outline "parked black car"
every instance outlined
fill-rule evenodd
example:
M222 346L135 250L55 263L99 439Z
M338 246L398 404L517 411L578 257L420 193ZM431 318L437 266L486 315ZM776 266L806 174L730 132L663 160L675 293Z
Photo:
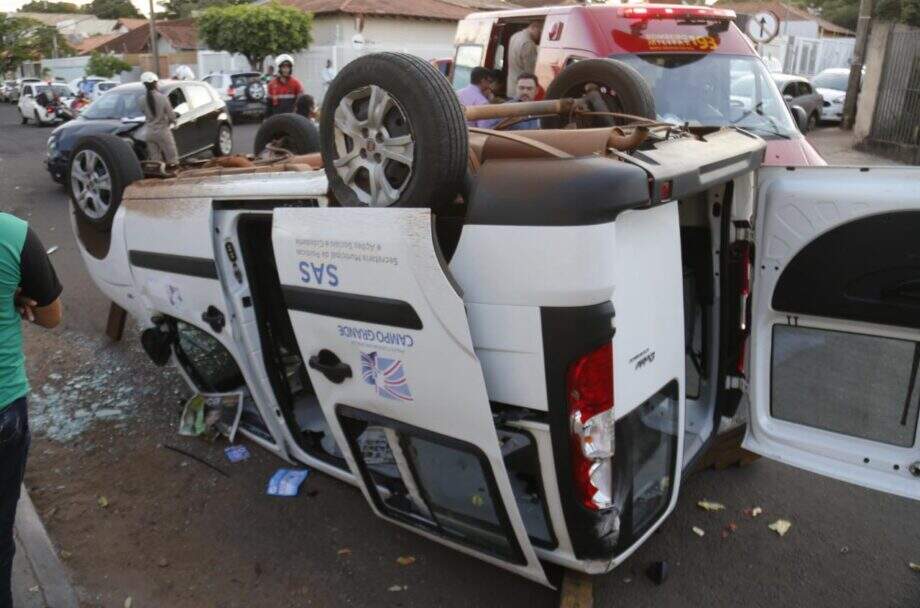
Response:
M72 151L83 136L100 134L113 134L129 140L139 159L146 160L147 154L145 137L146 132L143 108L145 93L142 83L130 83L113 88L86 107L79 117L54 129L48 141L47 169L57 183L64 183ZM176 81L162 80L159 88L169 99L179 117L174 133L180 159L211 151L217 156L229 154L232 150L232 122L226 106L214 89L206 83L194 81Z
M267 91L259 72L226 73L211 74L202 79L213 87L225 102L234 120L242 118L260 119L265 115Z

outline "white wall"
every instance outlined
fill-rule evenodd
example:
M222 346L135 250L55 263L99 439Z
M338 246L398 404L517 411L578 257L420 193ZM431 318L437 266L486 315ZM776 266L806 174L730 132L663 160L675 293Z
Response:
M338 15L334 16L317 16L314 21L314 43L308 50L295 55L294 75L302 82L307 93L313 95L319 103L324 93L321 74L327 59L331 59L335 68L340 69L350 61L365 54L386 51L406 52L428 60L453 56L453 42L457 22L395 18L367 17L361 35L365 43L357 48L352 41L357 32L353 17Z

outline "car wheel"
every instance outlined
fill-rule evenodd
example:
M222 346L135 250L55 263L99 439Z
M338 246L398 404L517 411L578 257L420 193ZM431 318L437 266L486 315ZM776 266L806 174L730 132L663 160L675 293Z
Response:
M818 118L817 114L813 113L809 116L806 127L806 132L810 132L816 128L818 124Z
M131 183L143 178L141 166L130 144L115 135L104 134L88 136L80 140L73 151L67 173L68 177L67 184L70 196L78 216L102 230L106 231L110 230L113 217L122 200L123 191Z
M26 125L28 122L28 118L23 114L21 114L21 123L22 125Z
M42 127L43 125L42 121L37 110L34 110L34 114L35 126L38 127Z
M320 140L318 131L314 123L299 114L287 113L272 116L263 121L258 130L255 138L254 153L260 155L269 143L299 155L312 153L320 151Z
M656 120L654 97L650 87L638 71L625 63L611 59L586 59L572 64L564 69L549 85L546 95L546 99L585 98L592 112L612 112ZM588 116L576 119L577 127L602 127L633 122L629 119L606 116ZM542 128L560 128L566 126L566 119L556 116L541 118Z
M233 145L232 135L232 131L229 125L225 124L221 124L218 130L217 138L213 150L214 157L226 156L231 154Z
M388 207L394 205L439 207L453 202L462 185L468 162L468 132L462 108L450 84L436 68L418 57L400 53L378 53L361 57L349 63L331 83L325 96L322 111L321 135L324 166L332 192L340 204L348 206Z

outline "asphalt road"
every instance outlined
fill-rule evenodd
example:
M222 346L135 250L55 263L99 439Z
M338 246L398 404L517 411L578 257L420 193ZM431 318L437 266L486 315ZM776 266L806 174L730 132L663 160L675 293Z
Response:
M920 606L920 574L909 570L908 561L920 562L920 504L826 479L762 459L746 468L703 472L685 481L677 510L655 535L615 572L595 579L595 606L847 606ZM84 270L71 233L63 189L51 181L42 163L49 129L20 125L14 106L1 105L0 110L0 209L27 219L47 244L60 246L53 260L65 288L66 322L62 333L97 335L103 330L107 304ZM419 573L402 605L470 606L471 602L463 590L476 588L474 605L483 605L483 590L493 590L503 606L553 606L555 594L422 539L408 536L383 523L363 526L364 533L353 547L359 577L329 579L354 606L378 606L379 592L390 584L369 560L377 558L362 550L390 545L395 536L407 550L430 556L425 566L434 570ZM347 529L350 512L366 508L356 492L341 492L352 498L327 515ZM657 587L643 573L655 560L666 560L671 572L665 583ZM256 125L242 125L235 130L235 146L238 151L250 151ZM766 527L779 517L792 521L792 529L782 539ZM727 509L712 514L695 506L701 498L723 503ZM298 568L311 569L311 550L298 555ZM756 519L745 517L741 510L759 505L764 513ZM233 535L212 541L218 544L242 542L240 537ZM271 530L262 529L258 542L272 543ZM724 537L720 532L733 522L738 529ZM691 530L695 525L706 532L701 538ZM247 554L247 547L225 547Z

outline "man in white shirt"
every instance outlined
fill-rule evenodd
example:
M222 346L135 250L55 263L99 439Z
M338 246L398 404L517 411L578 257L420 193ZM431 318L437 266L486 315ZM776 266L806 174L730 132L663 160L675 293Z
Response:
M517 32L510 37L508 45L508 69L506 90L510 94L516 90L519 75L524 72L531 73L535 71L536 62L539 49L539 43L542 33L543 21L533 21L525 28Z
M323 90L324 94L336 76L337 72L333 66L331 59L327 60L325 68L321 72L321 77L323 84Z

